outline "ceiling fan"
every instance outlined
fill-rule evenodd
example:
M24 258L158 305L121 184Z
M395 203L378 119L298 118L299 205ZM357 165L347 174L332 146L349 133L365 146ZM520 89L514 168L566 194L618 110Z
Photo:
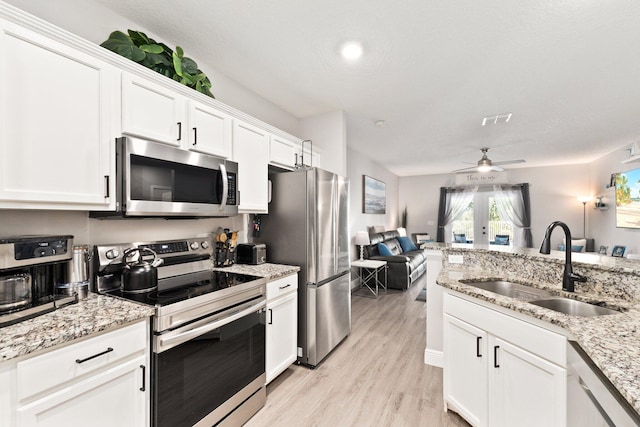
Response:
M505 169L499 166L504 165L522 163L526 162L523 159L515 160L502 161L498 162L493 162L487 157L488 147L481 148L482 156L480 160L478 161L476 166L473 166L452 171L455 173L464 172L474 170L481 172L498 171L499 173Z

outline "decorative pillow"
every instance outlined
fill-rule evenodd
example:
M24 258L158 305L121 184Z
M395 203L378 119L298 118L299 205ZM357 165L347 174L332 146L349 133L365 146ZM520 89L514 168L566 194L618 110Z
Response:
M378 243L377 246L378 251L379 255L384 256L393 256L393 254L389 248L388 247L388 246L383 243Z
M574 252L583 252L584 246L576 245L572 245L571 247L571 251ZM559 244L558 246L558 250L561 251L565 251L566 249L566 245L564 244ZM574 240L571 241L575 242Z
M400 236L396 238L399 242L403 252L404 252L414 251L418 249L409 237L404 237Z
M572 251L573 252L585 252L586 244L586 239L571 239ZM581 250L578 251L573 249L573 247L578 247L581 246ZM566 240L564 237L561 243L566 244Z

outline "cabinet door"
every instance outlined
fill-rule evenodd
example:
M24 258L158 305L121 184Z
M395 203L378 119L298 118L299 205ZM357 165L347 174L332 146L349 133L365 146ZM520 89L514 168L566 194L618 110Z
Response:
M115 169L115 150L109 149L113 144L111 115L116 106L118 71L109 65L69 47L17 26L0 21L0 140L0 198L2 207L18 207L74 209L109 208L111 204L106 187Z
M275 301L267 304L266 352L266 384L270 382L281 373L297 359L297 291L284 297L279 298Z
M147 395L149 391L145 360L143 355L132 360L112 367L50 395L18 408L17 415L17 427L37 427L82 426L102 427L125 426L148 426Z
M232 145L232 118L226 114L215 109L195 101L189 101L189 114L188 118L189 128L189 149L200 152L226 158L231 157Z
M487 352L488 344L488 334L484 331L449 315L444 314L444 397L446 405L466 419L471 424L475 426L487 426L488 401L487 397L488 393L487 367L489 356Z
M233 128L233 158L238 164L238 187L240 191L240 198L239 213L267 213L268 209L268 154L269 134L265 131L254 126L235 120Z
M270 135L270 149L269 160L271 164L293 169L295 165L295 159L296 147L294 143L283 138L278 137L274 135Z
M566 370L505 341L495 337L491 337L490 347L491 359L489 379L491 392L491 404L489 420L491 426L506 426L535 427L539 426L556 427L566 426Z
M145 138L176 146L181 145L181 141L187 138L187 125L184 121L184 112L185 98L179 94L146 79L123 72L122 83L122 133Z

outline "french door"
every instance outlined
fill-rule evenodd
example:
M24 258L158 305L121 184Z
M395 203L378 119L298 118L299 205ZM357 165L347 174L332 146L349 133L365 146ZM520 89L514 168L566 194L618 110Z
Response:
M495 195L493 191L478 191L474 196L473 200L461 216L452 223L452 241L455 242L454 236L464 234L467 242L476 244L485 245L504 244L513 246L513 227L507 220L507 218L502 218L496 204ZM499 236L497 240L495 236Z

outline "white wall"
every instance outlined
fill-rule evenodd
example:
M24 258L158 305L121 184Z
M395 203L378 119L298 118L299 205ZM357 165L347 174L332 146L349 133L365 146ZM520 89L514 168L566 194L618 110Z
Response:
M216 69L215 64L210 64L190 55L188 46L182 45L180 41L164 39L124 17L118 15L101 5L90 0L61 0L49 1L27 0L4 0L8 3L94 43L99 44L106 40L111 32L118 30L125 32L128 28L145 32L149 36L170 46L180 45L185 49L186 54L192 57L198 64L200 69L206 73L212 82L212 92L216 99L293 135L298 135L298 118L284 111L268 100L250 91Z
M605 188L610 182L611 174L628 171L640 167L640 162L621 164L622 160L629 158L629 152L623 149L619 149L595 161L590 164L590 194L597 196L603 196L603 202L610 208L606 210L593 209L593 203L587 204L587 213L591 224L590 231L595 240L596 249L601 245L608 246L609 255L613 245L622 245L627 247L625 254L632 253L640 254L640 229L616 228L615 210L615 187Z
M532 215L532 234L534 247L538 247L541 243L546 227L555 220L562 220L570 227L573 236L582 235L582 221L583 205L577 201L577 197L589 193L589 165L567 165L564 166L512 169L507 172L510 183L529 183ZM399 177L399 207L401 211L406 205L408 213L407 228L408 233L419 232L427 232L435 239L437 232L437 224L440 187L454 186L455 175L451 174L403 177ZM562 241L562 232L554 231L552 241L554 245ZM587 222L587 235L590 226Z
M398 213L398 186L399 180L397 176L374 161L365 155L350 149L347 149L347 176L350 180L350 230L352 242L357 231L367 231L367 227L376 225L385 227L385 229L394 229L398 227L399 218ZM363 214L363 174L384 182L386 191L386 214ZM359 247L354 247L352 259L359 258Z
M343 176L347 176L347 141L346 118L344 112L340 110L301 119L299 122L299 136L304 139L309 139L313 141L314 148L320 148L321 154L321 168Z

